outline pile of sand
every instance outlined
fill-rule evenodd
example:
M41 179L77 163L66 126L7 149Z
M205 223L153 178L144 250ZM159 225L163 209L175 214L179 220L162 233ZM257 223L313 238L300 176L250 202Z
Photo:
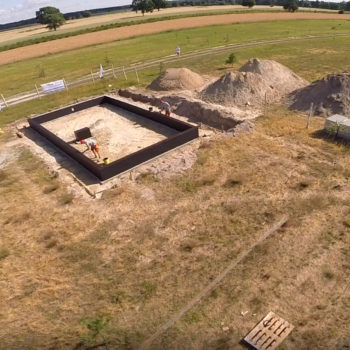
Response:
M309 85L290 94L289 97L289 102L290 108L305 112L309 110L312 103L313 103L315 113L323 116L328 116L334 114L341 114L350 117L350 72L346 72L339 74L331 74L320 80L316 81Z
M156 91L183 90L193 90L199 88L204 85L205 81L200 75L186 68L173 68L165 70L167 71L161 75L152 82L148 87L150 89Z
M227 106L250 106L258 108L262 106L265 102L270 103L278 102L286 95L290 92L305 86L307 82L292 72L291 70L277 62L269 60L250 59L246 64L242 66L238 72L227 73L216 81L208 86L201 92L200 97L204 100L208 102L220 104Z
M260 60L256 58L251 59L244 65L238 70L241 72L247 72L256 73L260 75L265 81L269 85L276 89L281 96L282 97L297 89L299 89L307 85L309 83L307 81L297 75L287 67L275 61L271 60Z
M205 101L232 107L237 106L253 106L257 107L262 105L265 100L265 95L268 103L276 100L279 96L278 92L272 87L258 74L247 72L232 72L224 75L216 81L208 86L201 92L200 97Z

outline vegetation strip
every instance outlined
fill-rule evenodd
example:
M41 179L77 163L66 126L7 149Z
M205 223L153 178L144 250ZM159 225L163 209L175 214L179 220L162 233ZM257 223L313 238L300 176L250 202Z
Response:
M99 25L94 27L81 29L66 33L44 36L37 38L33 39L29 39L21 41L11 44L0 45L0 52L1 52L17 48L60 39L76 36L83 34L91 33L117 28L130 26L135 25L158 22L166 21L176 19L209 16L233 14L270 13L275 13L280 12L284 13L286 11L280 10L247 10L217 11L213 11L194 13L183 14L160 17L156 17L144 19L121 22L112 23ZM324 13L328 13L335 14L331 11L319 11L315 10L314 12ZM310 11L298 11L301 12L310 13Z
M139 346L138 350L144 349L151 345L155 339L156 339L166 331L170 328L190 310L206 296L216 288L236 266L238 264L245 258L258 246L263 243L266 239L282 227L288 220L288 215L285 215L267 231L263 234L261 238L248 249L242 252L232 263L198 294L184 307L167 322L155 333L151 337L146 340Z

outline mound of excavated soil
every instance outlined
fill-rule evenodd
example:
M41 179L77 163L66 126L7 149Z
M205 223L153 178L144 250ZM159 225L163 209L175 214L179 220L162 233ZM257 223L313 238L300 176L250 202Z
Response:
M167 71L154 80L148 87L150 89L156 91L183 90L194 90L204 85L205 80L198 74L186 68L173 68L165 70Z
M309 83L307 81L297 75L287 67L275 61L271 60L260 60L256 58L252 58L238 70L244 72L248 72L260 74L261 76L269 85L274 87L279 93L281 97L295 90L304 87Z
M246 106L250 105L256 107L261 106L264 102L266 96L266 102L270 103L277 100L279 97L278 91L268 84L259 74L248 72L232 72L224 75L216 81L208 86L201 92L200 97L204 100L211 103L221 104L227 106Z
M313 102L315 114L326 116L334 114L341 114L350 117L350 72L345 72L340 74L331 74L320 80L316 81L309 85L290 94L289 99L290 108L302 111L308 111Z

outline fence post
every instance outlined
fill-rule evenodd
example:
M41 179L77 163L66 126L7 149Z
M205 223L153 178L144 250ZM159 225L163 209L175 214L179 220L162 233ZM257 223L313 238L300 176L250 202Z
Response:
M91 77L94 84L95 81L93 75L92 69L91 71Z
M63 80L66 90L70 90L68 88L68 86L64 78L61 80Z
M125 79L126 81L127 79L127 77L124 66L123 67L123 71Z
M264 116L267 116L267 92L265 92L264 101Z
M135 67L135 71L138 83L140 83L140 82L137 70L136 69Z
M37 92L38 97L41 98L37 85L35 83L35 87Z
M117 78L115 73L114 66L112 63L112 70L114 78Z
M314 107L313 103L311 103L310 108L309 115L308 113L307 119L307 123L306 128L308 129L310 124L310 120L313 114L313 105Z
M1 96L3 100L6 107L8 107L7 101L6 101L4 96L3 95L2 93Z

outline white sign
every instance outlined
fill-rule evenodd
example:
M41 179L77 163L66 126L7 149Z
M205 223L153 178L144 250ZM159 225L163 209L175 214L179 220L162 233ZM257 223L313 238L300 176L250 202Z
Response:
M64 81L65 80L56 80L58 81L51 82L44 84L41 85L41 87L44 93L48 94L64 90L66 87Z
M274 350L290 333L293 330L294 326L285 320L273 313L274 312L269 312L267 316L259 323L250 332L244 339L246 342L258 350Z

